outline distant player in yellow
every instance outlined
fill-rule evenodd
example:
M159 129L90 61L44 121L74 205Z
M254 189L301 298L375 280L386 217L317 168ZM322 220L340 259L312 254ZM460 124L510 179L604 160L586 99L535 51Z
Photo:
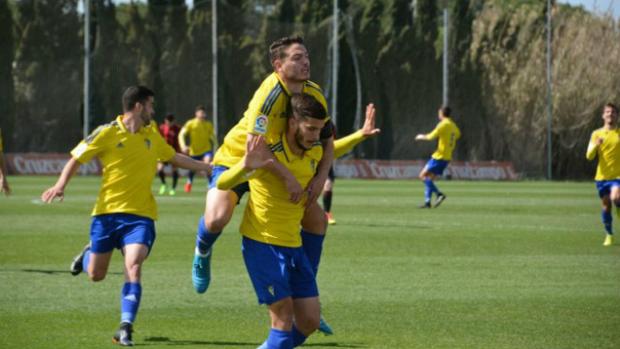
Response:
M7 178L8 174L5 161L3 149L3 145L1 129L0 130L0 191L4 193L6 196L10 195L10 189Z
M597 171L594 179L602 205L601 217L605 228L606 234L603 246L609 246L613 244L612 216L611 210L614 203L618 211L620 204L620 131L618 127L618 107L611 103L607 103L604 107L602 118L604 123L603 127L596 130L591 135L587 150L586 157L589 160L593 160L598 157Z
M195 108L194 117L186 122L179 133L178 139L182 152L194 159L200 161L210 164L213 157L213 151L217 144L213 125L211 121L207 120L207 114L204 106L200 105ZM188 176L188 181L184 188L187 193L191 192L194 175L194 171L189 171ZM210 180L210 176L206 177Z
M419 134L414 138L417 140L431 140L438 139L438 143L436 151L432 154L431 158L419 174L419 178L425 183L425 203L419 208L431 208L432 193L437 194L433 207L437 207L446 199L446 195L439 190L434 183L436 176L440 176L448 165L452 158L452 153L461 134L459 129L451 118L451 109L445 105L438 110L438 116L439 122L433 131L427 134Z
M318 329L320 321L320 308L315 273L302 246L300 230L307 194L299 202L291 202L289 193L281 179L269 170L259 168L273 163L273 157L289 170L303 188L314 178L323 153L319 137L321 130L328 119L325 108L314 98L306 94L293 94L291 98L291 114L288 118L286 130L269 144L272 154L262 144L262 136L253 138L248 144L246 154L241 161L222 174L217 182L218 189L227 190L249 179L251 194L239 229L243 236L242 251L247 270L260 303L268 305L271 318L271 329L267 339L259 349L286 349L300 346L309 335Z
M154 222L157 218L157 207L151 189L158 161L169 162L179 167L195 170L209 171L210 166L178 153L164 140L157 129L149 125L153 115L154 93L145 86L132 86L125 91L122 98L124 113L108 124L99 127L71 151L71 158L65 166L56 184L42 193L41 200L49 204L56 198L63 199L66 186L81 164L85 164L96 156L103 165L103 173L100 190L92 213L91 242L79 257L80 270L85 265L91 281L99 281L105 278L114 248L121 249L124 259L125 282L121 291L121 325L113 338L116 343L125 346L133 345L132 337L133 323L137 314L142 292L141 282L140 284L142 264L148 256L156 238Z

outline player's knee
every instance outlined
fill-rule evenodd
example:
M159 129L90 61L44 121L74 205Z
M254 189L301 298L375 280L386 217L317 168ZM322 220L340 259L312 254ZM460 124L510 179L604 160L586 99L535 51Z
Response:
M98 282L104 280L106 276L106 274L105 272L97 271L89 271L88 275L90 280L94 282Z
M126 266L126 271L127 275L130 280L130 281L134 281L139 280L141 271L141 265L137 263L133 263L131 264Z
M228 223L230 219L227 215L208 215L210 216L205 216L205 225L209 232L221 232Z
M295 320L295 324L299 331L303 333L304 335L308 336L319 328L320 324L320 315L318 312L315 314L306 314L302 317L296 318Z

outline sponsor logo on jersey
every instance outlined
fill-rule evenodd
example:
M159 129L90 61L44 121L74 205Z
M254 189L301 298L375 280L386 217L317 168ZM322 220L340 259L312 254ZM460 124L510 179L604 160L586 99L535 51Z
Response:
M259 115L256 119L254 127L254 132L258 133L259 134L265 134L267 131L268 119L266 115Z

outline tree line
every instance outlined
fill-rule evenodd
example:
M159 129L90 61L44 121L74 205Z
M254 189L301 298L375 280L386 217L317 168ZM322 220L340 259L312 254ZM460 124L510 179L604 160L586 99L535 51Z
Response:
M547 140L545 44L546 1L490 0L340 0L339 61L337 120L339 135L353 131L360 118L359 106L372 101L377 107L382 135L358 148L357 157L387 159L419 159L429 157L434 145L413 142L414 134L430 131L436 122L436 112L442 101L443 5L449 10L450 104L463 134L454 159L468 161L487 160L510 161L526 176L545 175ZM91 48L91 129L120 113L120 96L124 87L138 83L152 87L157 94L156 108L159 121L167 111L175 113L180 121L189 119L197 103L212 108L211 1L196 1L190 9L183 0L151 0L144 2L117 3L110 0L92 0ZM82 114L84 17L78 0L0 0L0 123L7 152L65 152L82 137ZM620 27L617 20L565 5L553 4L553 108L552 133L553 169L555 178L589 178L593 168L584 158L589 133L600 125L601 108L608 100L620 104L620 71L616 68L620 51ZM327 95L331 94L331 0L222 0L218 2L218 114L220 139L239 120L259 82L271 71L267 52L270 41L289 34L304 35L312 61L312 79L322 85ZM356 89L361 85L361 101Z

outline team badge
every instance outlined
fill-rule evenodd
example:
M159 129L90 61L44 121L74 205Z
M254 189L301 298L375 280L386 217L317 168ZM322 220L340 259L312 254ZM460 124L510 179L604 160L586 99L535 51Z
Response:
M266 115L259 115L256 119L254 127L254 132L255 132L262 135L266 133L267 131L268 119Z
M273 296L275 296L275 294L274 287L272 286L268 286L268 288L267 288L269 293Z

